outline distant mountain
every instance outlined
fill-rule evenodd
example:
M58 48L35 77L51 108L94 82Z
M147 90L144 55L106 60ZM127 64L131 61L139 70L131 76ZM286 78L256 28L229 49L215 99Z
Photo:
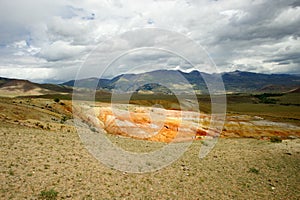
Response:
M102 79L92 78L77 80L75 87L102 90L102 92L110 92L112 91L121 93L134 92L146 94L157 93L170 94L175 91L181 94L187 93L192 89L197 93L201 94L209 93L203 77L207 79L215 80L216 76L221 76L225 86L226 92L231 93L249 92L266 93L291 92L298 93L300 86L300 76L284 74L265 74L239 71L229 72L218 74L209 74L197 71L193 71L188 73L176 70L158 70L137 74L125 74L117 76L111 79ZM51 94L64 93L71 93L75 84L75 79L58 85L54 84L40 84L31 82L27 80L12 79L0 77L0 96L25 96Z
M223 73L222 76L225 86L227 90L240 91L246 91L269 92L283 92L296 87L300 85L300 77L292 75L284 74L265 74L248 72L238 71L233 71L235 72Z
M117 76L111 79L99 79L95 78L76 80L76 87L104 89L105 90L116 90L120 92L140 92L149 93L149 91L159 93L169 93L174 87L178 92L185 93L191 85L197 93L209 93L203 77L214 80L216 76L221 76L222 78L227 92L286 92L294 89L300 87L300 77L296 75L280 74L265 74L240 71L229 72L218 74L209 74L197 71L194 71L187 73L177 70L158 70L156 71L147 72L139 74L125 74ZM68 86L74 86L75 81L74 80L61 84Z
M0 77L0 96L11 96L11 97L16 96L20 96L41 95L45 94L62 93L70 93L72 92L72 88L65 86L61 85L49 84L40 84L31 82L27 80L3 78Z

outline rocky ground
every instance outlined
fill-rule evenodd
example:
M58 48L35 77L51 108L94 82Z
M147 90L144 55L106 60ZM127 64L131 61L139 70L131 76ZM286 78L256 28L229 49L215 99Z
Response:
M139 139L164 142L183 141L209 138L219 136L227 138L250 137L260 139L270 139L271 137L290 138L296 138L300 137L300 127L290 124L270 121L258 116L242 115L231 115L216 117L212 119L211 115L203 113L199 113L190 111L166 110L161 108L136 106L130 105L116 105L113 107L106 107L104 106L91 108L100 121L100 126L108 132L113 134L127 136ZM85 109L85 113L90 112L89 108Z

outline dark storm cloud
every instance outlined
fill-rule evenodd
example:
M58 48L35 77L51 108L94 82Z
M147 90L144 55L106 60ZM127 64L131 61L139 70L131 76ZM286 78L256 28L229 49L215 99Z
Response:
M283 63L287 64L294 63L300 64L300 53L295 53L291 54L283 55L277 57L273 59L266 60L263 62L266 62L271 63L269 62Z

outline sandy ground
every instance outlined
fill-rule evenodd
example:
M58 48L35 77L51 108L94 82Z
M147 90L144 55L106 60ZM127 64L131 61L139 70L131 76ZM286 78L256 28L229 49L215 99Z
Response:
M0 121L0 139L1 143L0 164L0 199L36 199L40 198L41 191L53 189L58 192L57 199L300 199L300 173L300 139L285 140L281 143L273 143L269 141L253 139L219 139L217 144L207 157L201 160L198 157L200 146L206 144L200 141L195 141L188 151L178 160L169 166L156 172L141 174L131 174L118 171L108 168L95 159L85 148L75 131L54 131L27 127L15 124ZM149 148L153 145L158 144L150 141L139 141L134 139L111 136L113 140L125 149L133 151Z

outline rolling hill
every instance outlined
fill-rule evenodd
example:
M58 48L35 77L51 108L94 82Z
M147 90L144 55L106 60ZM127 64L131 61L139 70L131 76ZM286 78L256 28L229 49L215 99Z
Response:
M48 94L61 93L70 93L72 92L72 88L67 86L62 85L48 84L40 84L31 82L27 80L3 78L0 77L0 95L3 96L11 97L20 96L32 96Z

